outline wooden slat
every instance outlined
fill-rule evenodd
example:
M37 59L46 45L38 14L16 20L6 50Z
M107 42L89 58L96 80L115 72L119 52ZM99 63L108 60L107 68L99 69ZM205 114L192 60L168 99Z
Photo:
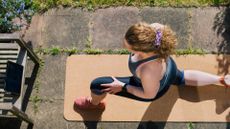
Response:
M28 56L33 60L33 62L39 65L39 63L40 59L38 57L33 51L26 43L21 37L19 34L0 34L0 42L9 41L16 41L21 48L25 48L28 52Z
M13 106L14 105L10 102L6 103L7 102L3 103L0 103L0 109L5 110L10 110Z
M0 50L0 55L17 55L18 54L18 50ZM0 43L0 45L1 45L1 44Z
M6 68L0 68L0 70L4 72L5 70L6 72ZM0 76L0 78L1 78L1 77Z
M8 110L12 108L13 106L11 102L5 103L7 102L3 103L0 103L0 109L4 110Z
M6 69L0 69L0 73L6 73Z
M20 39L20 35L15 33L11 34L0 34L0 41L8 41Z
M0 58L4 59L9 58L17 58L17 55L0 55Z
M0 70L6 70L7 69L5 65L5 67L0 66ZM4 77L2 76L4 75L0 75L0 78Z
M0 60L0 64L6 64L8 60ZM9 61L16 62L16 59L12 60Z
M0 76L1 77L6 77L6 74L4 73L5 74L1 73Z
M19 45L15 43L0 43L0 50L17 50L19 47Z
M11 114L5 115L1 115L2 114L0 110L0 116L2 118L16 118L16 115L15 117L12 113L8 112Z
M0 64L0 67L6 67L7 66L6 62L5 64Z
M6 103L11 102L12 103L14 99L12 95L8 93L7 95L5 91L4 96L0 101L0 103Z
M6 67L7 64L5 63L1 64L0 63L0 67Z
M2 71L6 71L6 67L0 67L1 72ZM1 78L1 77L0 76L0 78Z

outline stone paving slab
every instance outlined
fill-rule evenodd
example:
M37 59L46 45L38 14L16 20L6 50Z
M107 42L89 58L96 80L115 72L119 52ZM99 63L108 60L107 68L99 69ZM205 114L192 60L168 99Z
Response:
M149 23L153 23L155 22L164 24L169 25L176 34L178 39L178 44L177 48L187 48L187 47L189 44L189 21L190 17L188 12L190 11L188 9L180 8L158 8L144 7L144 8L140 10L140 16L141 16L143 21L145 21Z
M68 12L62 12L57 11L57 13L54 9L53 13L48 12L46 13L49 13L44 15L44 28L42 32L42 42L44 43L44 47L49 47L53 45L56 45L62 47L66 47L79 46L77 47L82 48L84 47L85 39L87 38L89 31L88 33L88 28L89 18L88 13L83 11L79 9L77 9L72 12L70 10L69 14L73 14L71 15L63 15L63 13L68 13Z
M84 11L80 9L52 9L47 12L39 16L37 16L33 17L31 26L27 32L25 38L28 42L30 40L35 44L34 46L50 47L54 46L67 47L72 47L74 46L79 48L83 48L87 38L89 34L89 30L88 26L89 20L89 13Z
M221 37L218 37L214 28L214 26L218 26L220 25L215 25L216 16L218 15L217 13L221 11L217 8L207 8L203 9L199 8L197 9L193 8L195 9L191 9L191 34L192 40L191 38L192 46L196 48L202 48L211 51L219 51L217 50L218 42L222 41L221 40Z
M210 7L202 8L175 8L167 7L163 8L157 7L146 7L142 8L130 7L109 7L111 8L99 9L94 12L80 9L67 8L51 9L43 14L35 15L29 28L25 35L25 40L27 41L31 40L36 48L40 46L45 48L54 46L67 47L72 47L74 46L80 49L84 48L87 41L87 39L92 40L93 48L109 49L122 48L122 40L127 29L132 25L140 21L144 21L149 23L158 22L169 25L176 33L178 38L178 44L177 48L186 48L191 47L198 48L202 48L210 52L214 51L215 52L221 51L229 54L230 50L229 26L230 22L229 17L230 13L228 8L221 7L221 8Z
M44 25L43 20L43 16L37 14L33 16L32 19L30 26L28 29L29 30L24 31L26 32L24 37L23 38L24 40L28 42L29 41L33 42L32 43L33 48L37 48L41 46L42 44L42 30Z
M191 30L192 30L193 43L200 47L204 48L210 51L229 53L230 53L230 27L229 29L230 23L230 10L229 8L225 8L219 7L221 8L212 8L198 9L194 9L192 15L192 26Z
M66 65L65 67L67 56L68 55L64 55L48 56L47 54L44 58L44 65L41 69L41 71L37 79L38 79L39 93L39 97L46 99L63 99L64 97L65 78L65 73Z
M67 124L63 117L63 100L55 100L51 102L47 101L43 101L38 103L38 112L35 112L34 106L33 108L34 103L32 102L29 103L30 106L28 108L26 112L28 114L30 114L30 116L34 121L34 129L67 129ZM25 122L21 127L21 128L26 126Z
M139 14L138 16L139 12L138 8L132 7L120 7L116 8L110 8L97 10L94 14L93 12L93 17L91 20L92 24L91 37L92 35L93 46L94 48L109 49L122 48L122 44L124 35L127 30L131 25L136 23L141 20Z

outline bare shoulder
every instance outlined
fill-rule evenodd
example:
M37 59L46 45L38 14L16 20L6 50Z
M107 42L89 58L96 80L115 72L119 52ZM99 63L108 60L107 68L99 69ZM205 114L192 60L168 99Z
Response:
M154 96L156 95L158 90L159 90L161 77L162 65L161 65L154 61L155 62L148 63L148 66L147 64L142 66L140 69L140 77L143 87L145 93L153 97Z
M157 80L161 79L162 75L161 74L163 69L162 60L155 60L157 61L152 61L147 63L143 65L139 68L139 72L140 78L143 78L141 79L148 77L146 78L151 78L153 80L157 79Z

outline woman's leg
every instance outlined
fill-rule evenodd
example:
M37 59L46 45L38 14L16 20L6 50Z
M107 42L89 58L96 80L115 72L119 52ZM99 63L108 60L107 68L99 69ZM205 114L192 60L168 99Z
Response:
M94 94L92 91L91 93L91 97L90 100L91 98L91 103L94 105L98 105L106 96L107 93L105 93L100 95Z
M95 105L97 105L105 98L107 93L100 91L106 87L99 86L102 84L108 83L112 83L113 81L114 80L110 77L99 77L95 79L91 82L90 88L91 90L91 103ZM130 77L115 77L119 80L125 83L129 83L129 81Z
M220 82L220 79L223 77L216 75L200 71L194 70L184 70L184 73L185 85L196 86L203 86L211 84L216 84Z
M97 78L91 82L91 87L90 85L91 93L91 98L92 96L91 100L92 104L98 105L96 104L98 104L106 97L106 93L104 93L100 90L106 88L99 85L105 83L109 83L113 82L113 79L110 77L100 77L98 78ZM134 78L133 76L130 76L126 77L115 77L120 81L134 86L141 87L142 87L141 83L137 82ZM116 93L115 95L116 95L129 98L132 99L133 99L141 101L152 101L152 99L146 99L140 98L131 94L130 93L121 91L121 92Z

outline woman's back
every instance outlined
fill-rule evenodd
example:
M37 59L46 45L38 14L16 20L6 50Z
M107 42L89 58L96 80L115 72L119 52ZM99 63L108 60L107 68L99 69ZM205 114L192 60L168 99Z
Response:
M151 69L156 68L161 69L159 70L162 72L158 73L155 74L159 75L162 79L165 73L166 68L166 64L164 60L159 58L158 55L154 55L144 58L144 59L140 57L136 54L130 54L129 57L129 68L131 73L136 77L140 79L140 71L145 67L149 67Z

